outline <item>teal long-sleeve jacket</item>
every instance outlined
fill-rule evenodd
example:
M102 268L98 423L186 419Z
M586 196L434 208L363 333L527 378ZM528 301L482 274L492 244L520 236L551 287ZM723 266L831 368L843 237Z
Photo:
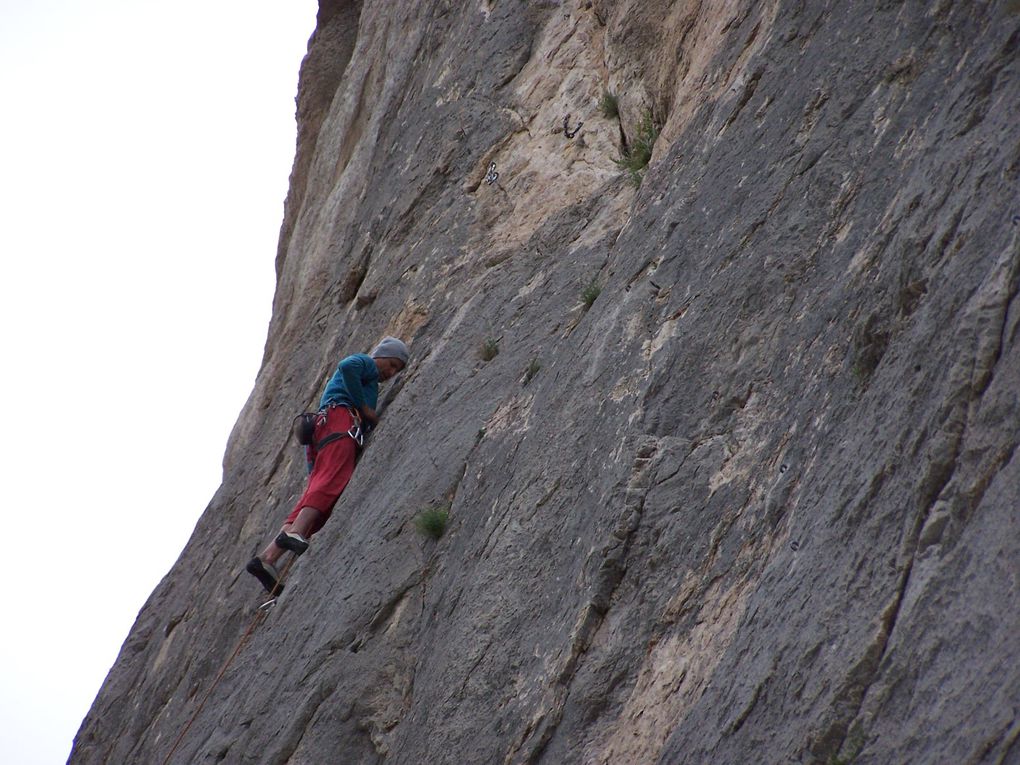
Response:
M358 409L366 406L375 409L377 404L380 378L375 362L368 354L354 354L343 359L330 379L320 400L320 409L332 405L348 405Z

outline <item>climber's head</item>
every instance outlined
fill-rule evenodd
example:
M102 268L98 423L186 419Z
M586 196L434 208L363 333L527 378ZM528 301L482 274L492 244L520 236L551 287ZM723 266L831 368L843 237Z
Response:
M409 357L409 351L405 343L395 337L387 336L381 341L371 353L371 357L375 360L381 381L384 381L392 377L405 368Z

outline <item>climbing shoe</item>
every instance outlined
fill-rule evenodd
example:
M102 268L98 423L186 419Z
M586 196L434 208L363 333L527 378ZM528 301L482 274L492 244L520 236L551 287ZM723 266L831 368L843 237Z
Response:
M256 577L268 593L278 595L282 593L283 589L283 585L279 583L279 576L276 570L271 564L265 563L258 557L254 557L246 564L246 571Z
M281 531L275 540L275 545L299 555L306 551L309 547L309 543L305 538L298 534Z

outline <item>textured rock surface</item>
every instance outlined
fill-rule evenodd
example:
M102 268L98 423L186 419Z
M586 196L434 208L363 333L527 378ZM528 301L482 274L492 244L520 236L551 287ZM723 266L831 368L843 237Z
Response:
M291 573L286 594L231 666L171 760L180 763L1020 763L1020 474L1018 181L1020 177L1020 6L1016 3L600 0L596 2L323 2L300 82L298 151L280 240L277 293L262 371L226 449L223 482L177 564L146 603L77 738L71 763L161 762L247 626L261 595L241 566L277 526L303 485L302 455L287 438L291 417L314 402L338 358L392 332L412 340L415 362L389 389L384 418L332 520ZM662 130L643 184L635 190L613 161L649 110ZM410 521L419 509L449 502L452 524L438 543L419 538ZM620 120L603 116L596 105L606 89L620 96ZM586 311L580 293L594 278L602 292ZM485 340L498 340L499 354L487 362L478 353ZM494 161L499 182L483 180Z

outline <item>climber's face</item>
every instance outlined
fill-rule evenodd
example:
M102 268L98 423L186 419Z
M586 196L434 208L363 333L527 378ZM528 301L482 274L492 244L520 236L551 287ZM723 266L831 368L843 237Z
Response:
M401 371L404 367L404 363L399 359L388 357L374 359L380 376L380 380L384 381L389 379Z

